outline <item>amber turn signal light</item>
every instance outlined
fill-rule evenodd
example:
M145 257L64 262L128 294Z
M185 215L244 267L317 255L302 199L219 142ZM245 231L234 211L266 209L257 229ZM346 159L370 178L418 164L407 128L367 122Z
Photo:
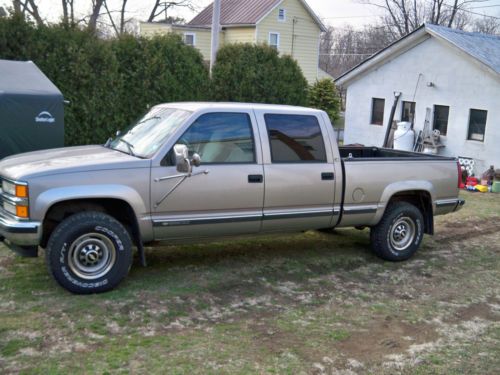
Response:
M16 206L16 216L23 218L28 218L28 207L26 206Z
M25 185L15 185L15 195L20 198L27 198L28 196L28 187Z

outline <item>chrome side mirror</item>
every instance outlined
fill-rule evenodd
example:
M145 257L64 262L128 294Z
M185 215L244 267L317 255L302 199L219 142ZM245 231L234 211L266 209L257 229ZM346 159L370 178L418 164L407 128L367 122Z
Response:
M192 160L189 160L189 155L188 146L181 144L176 144L173 149L175 157L177 171L181 173L185 173L189 175L192 173L192 167L194 166L198 167L201 163L201 158L197 153L193 154Z

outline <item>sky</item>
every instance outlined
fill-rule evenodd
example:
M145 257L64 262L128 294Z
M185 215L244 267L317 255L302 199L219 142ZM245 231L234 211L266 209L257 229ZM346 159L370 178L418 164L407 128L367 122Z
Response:
M362 3L363 0L306 0L309 5L319 17L323 19L325 24L340 27L344 27L348 25L359 28L367 24L376 22L380 14L380 10L376 7ZM36 0L42 17L50 22L56 22L61 17L62 11L61 0ZM149 0L128 0L128 17L132 17L140 20L146 20L155 1ZM480 3L470 5L473 11L482 14L486 14L500 18L500 0L485 0ZM91 8L91 0L74 0L76 5L77 13L81 16L89 13ZM180 16L189 21L197 12L192 12L182 8L173 11L168 15L175 16ZM211 0L193 0L199 11L213 1ZM108 5L111 10L116 10L120 8L121 0L107 0ZM10 6L12 1L0 0L0 6Z

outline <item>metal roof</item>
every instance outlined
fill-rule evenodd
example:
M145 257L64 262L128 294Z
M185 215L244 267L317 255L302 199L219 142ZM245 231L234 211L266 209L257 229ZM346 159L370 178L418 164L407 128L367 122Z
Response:
M426 35L442 39L466 53L488 67L496 74L500 74L500 36L486 34L473 32L467 32L446 27L430 24L423 24L409 34L403 37L377 52L335 79L336 84L342 85L368 70L373 66L378 66L384 63L389 58L409 46L415 45L421 41Z
M221 0L221 9L220 22L222 26L254 26L284 0ZM192 26L208 26L212 24L213 2L186 24ZM321 31L326 31L325 26L314 12L304 0L298 0L304 7L318 25Z
M221 0L221 10L220 21L221 25L244 24L256 24L259 20L276 6L282 0ZM213 3L211 3L188 23L188 25L211 25L212 21L213 7Z
M425 28L430 34L439 36L488 66L497 73L500 74L500 36L472 32L468 32L430 24L426 24Z

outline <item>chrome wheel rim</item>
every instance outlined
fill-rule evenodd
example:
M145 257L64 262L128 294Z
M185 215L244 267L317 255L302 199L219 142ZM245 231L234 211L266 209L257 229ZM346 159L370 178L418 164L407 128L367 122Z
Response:
M69 267L74 274L83 279L90 280L94 280L106 275L116 262L116 250L112 241L107 237L99 233L87 233L75 240L71 246L68 255L68 263Z
M391 229L390 234L390 241L392 248L398 251L404 251L412 244L416 234L416 227L414 222L411 218L407 217L401 217L394 223Z

